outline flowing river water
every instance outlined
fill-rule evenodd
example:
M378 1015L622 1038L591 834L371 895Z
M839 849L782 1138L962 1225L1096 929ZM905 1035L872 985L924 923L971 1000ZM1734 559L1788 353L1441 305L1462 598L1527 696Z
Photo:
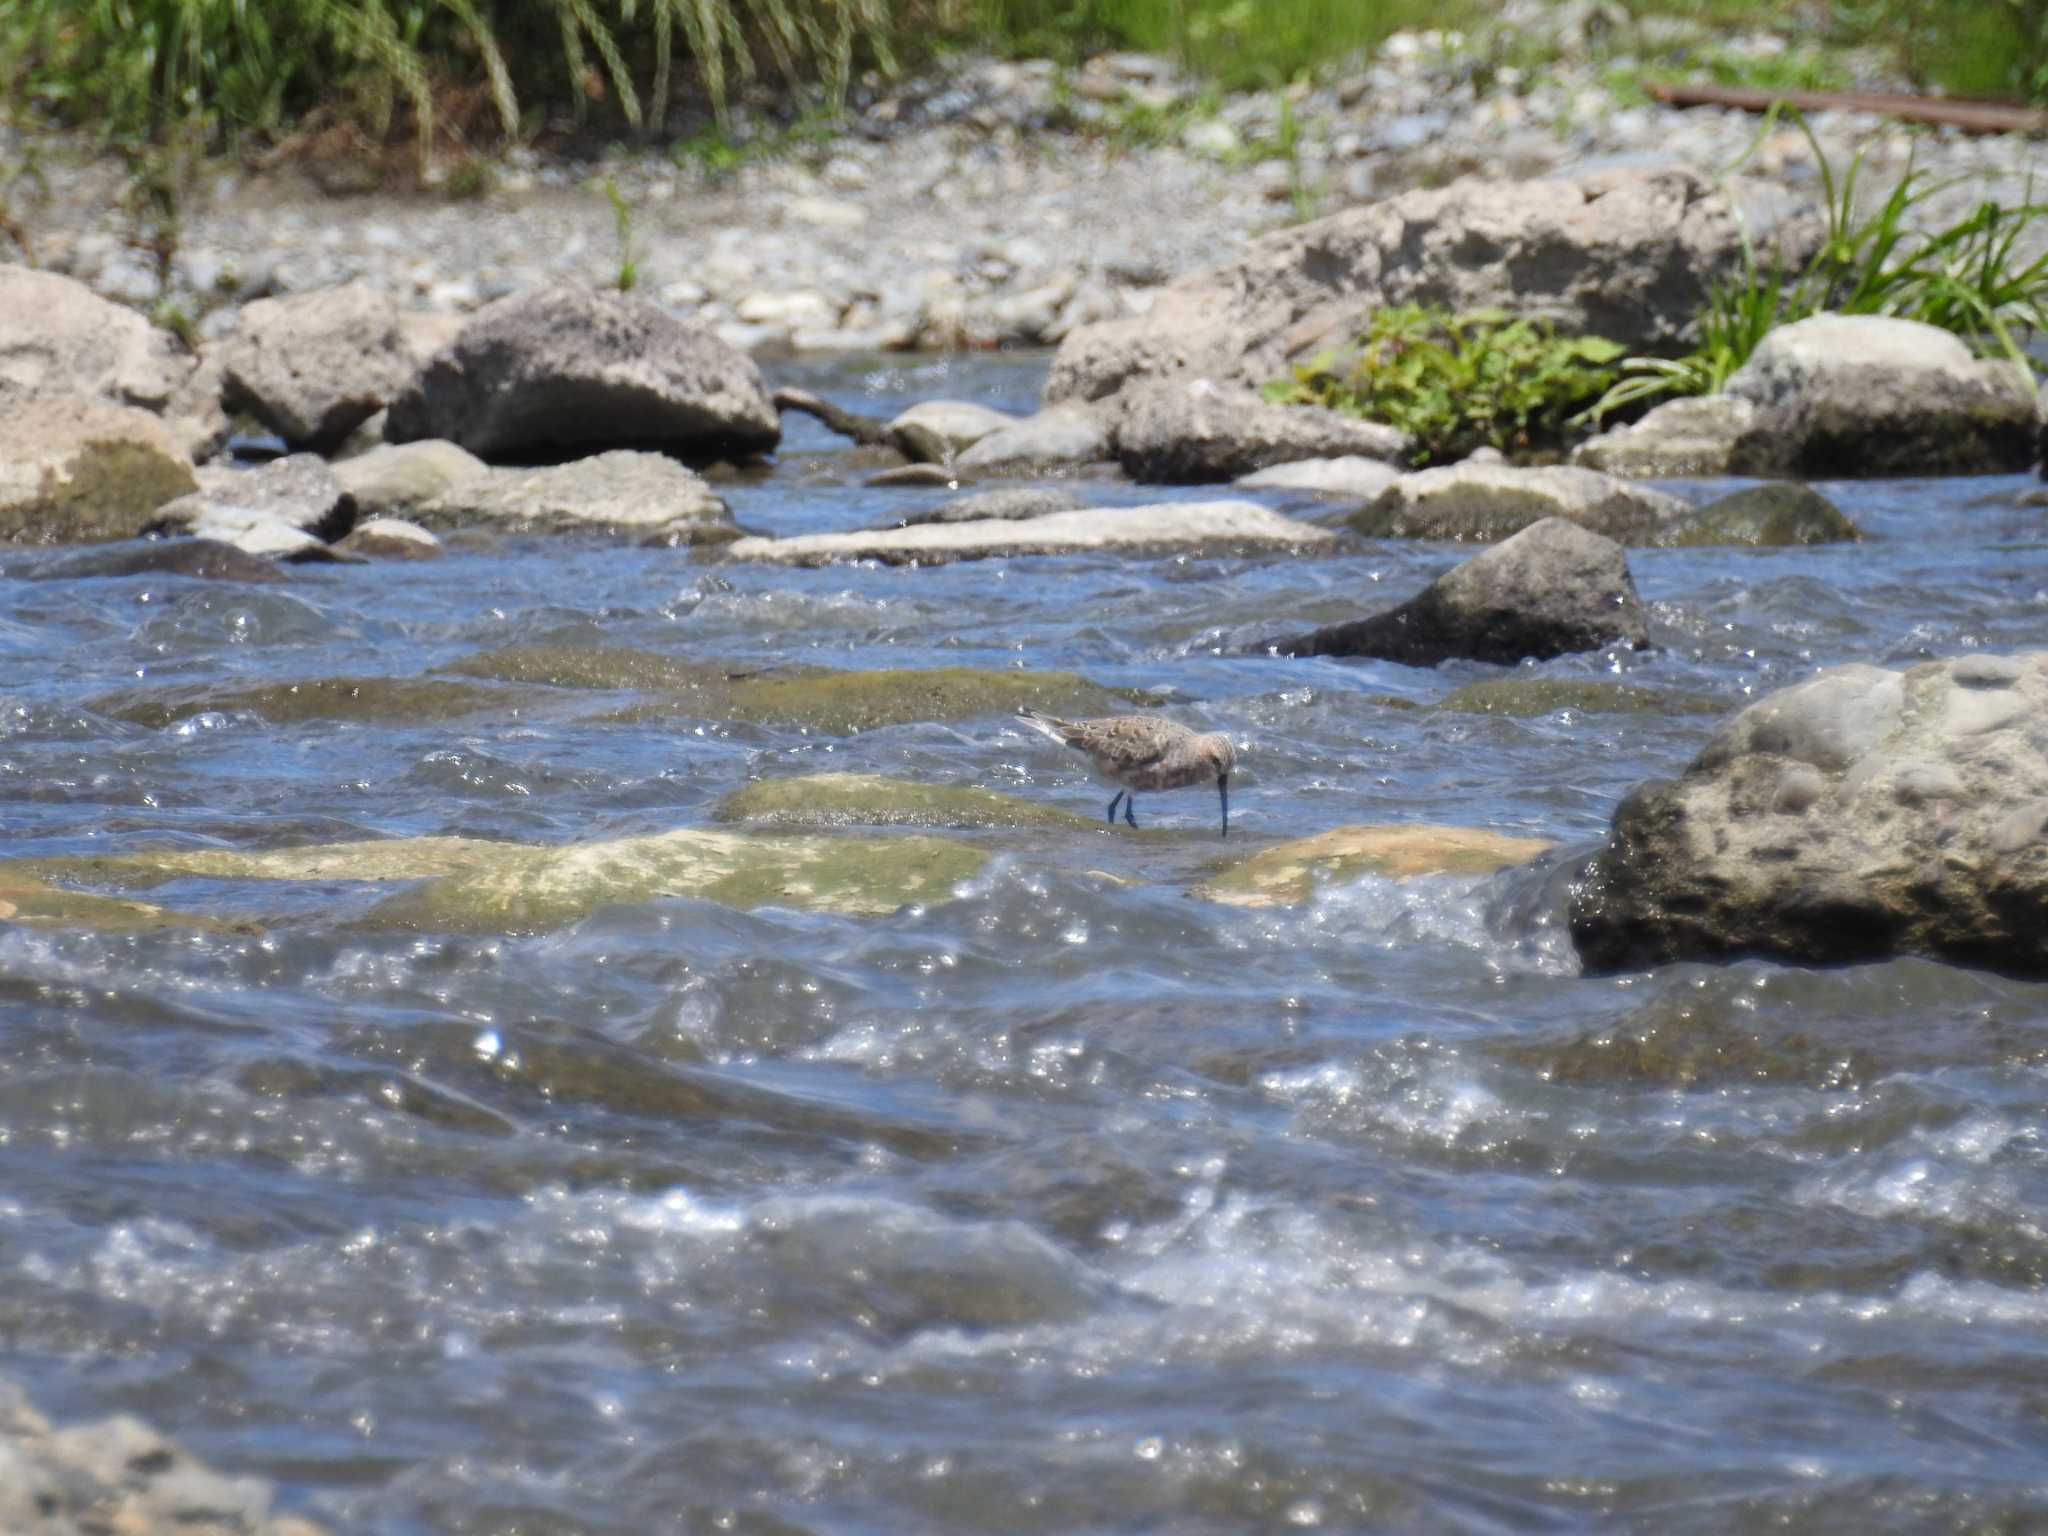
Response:
M1143 831L1004 831L979 875L887 916L642 900L525 936L375 929L343 885L171 882L149 901L251 923L137 931L0 923L0 1366L59 1420L133 1411L337 1531L430 1532L2011 1531L2048 1527L2048 987L1915 960L1829 971L1754 962L1583 978L1560 922L1565 859L1500 876L1326 881L1301 905L1242 908L1191 896L1189 871L1217 854L1214 793L1140 796ZM413 564L295 568L277 585L152 576L40 580L51 555L0 551L0 816L9 856L294 845L433 834L560 843L690 827L746 781L839 769L991 788L1098 817L1106 798L1081 761L996 716L854 733L541 707L511 714L265 718L220 708L157 726L94 707L123 690L421 673L517 642L846 667L1021 666L1161 692L1177 718L1236 737L1232 846L1366 822L1460 822L1587 848L1631 785L1684 766L1724 712L1825 665L2039 646L2048 638L2048 514L2015 478L1823 486L1874 537L1831 549L1632 551L1657 650L1562 659L1519 675L1638 683L1662 702L1643 712L1465 713L1436 703L1498 668L1265 659L1236 647L1410 594L1465 551L1386 542L1333 560L1020 559L925 569L780 569L572 539L516 538ZM728 492L742 523L776 534L858 527L944 493L863 488L828 469L835 444L795 417L781 470ZM940 394L1029 408L1042 359L781 369L869 412ZM1182 498L1112 483L1096 499Z

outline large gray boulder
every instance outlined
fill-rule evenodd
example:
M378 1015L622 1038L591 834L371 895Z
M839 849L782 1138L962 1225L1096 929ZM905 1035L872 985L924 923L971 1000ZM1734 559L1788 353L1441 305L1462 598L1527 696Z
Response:
M536 469L493 469L480 478L466 478L432 500L414 505L411 515L429 528L489 528L502 531L587 532L651 542L692 545L724 542L739 537L728 507L698 474L664 455L630 450L614 450L568 463Z
M1454 657L1505 664L1622 644L1637 650L1648 645L1646 617L1620 545L1561 518L1540 521L1452 569L1416 596L1390 610L1261 647L1289 656L1360 656L1429 667Z
M755 363L707 330L631 295L559 283L511 295L478 311L391 403L385 430L391 442L443 437L485 458L538 460L614 448L658 448L690 459L743 458L768 452L779 442L779 419Z
M2041 408L2027 371L2010 361L1978 359L1958 336L1936 327L1892 317L1821 314L1772 330L1718 395L1666 402L1631 426L1617 428L1580 445L1572 457L1576 465L1629 475L1889 476L2004 472L2029 468L2040 454Z
M252 302L243 308L221 349L224 403L229 410L246 410L294 447L330 454L355 428L385 406L412 377L419 366L394 301L357 283L345 286Z
M1680 778L1644 783L1621 802L1607 845L1589 864L1571 899L1572 935L1588 968L1603 971L1681 960L1761 955L1808 963L1849 962L1915 953L2032 976L2048 976L2048 651L2009 656L1975 654L1894 671L1859 664L1835 668L1753 704L1724 725Z
M0 541L39 543L95 542L135 537L149 526L164 503L197 488L193 465L162 420L149 411L75 393L31 394L0 388Z
M1755 426L1738 439L1731 466L1739 473L1823 476L1993 473L2031 468L2036 459L2041 416L2032 380L2024 368L2010 361L1978 359L1956 334L1918 322L1886 317L1822 314L1771 331L1725 387L1726 394L1756 406Z
M1116 431L1116 451L1121 465L1132 478L1147 483L1217 483L1269 466L1304 459L1362 456L1390 461L1404 457L1412 446L1407 436L1394 428L1312 406L1273 404L1243 386L1221 386L1203 378L1181 378L1138 383L1120 397L1123 409Z
M104 299L75 279L19 266L0 264L0 383L28 392L80 395L147 411L162 419L181 454L195 461L212 455L226 435L226 421L218 400L219 370L204 366L172 336L129 308Z
M1679 497L1587 469L1568 466L1523 467L1480 459L1405 474L1375 499L1346 517L1346 526L1363 536L1497 542L1547 518L1561 518L1625 544L1648 544L1690 509Z
M1045 391L1046 402L1106 399L1137 380L1184 374L1254 387L1321 351L1352 341L1383 306L1415 302L1465 311L1493 306L1548 317L1568 332L1602 335L1635 350L1670 350L1695 339L1695 321L1714 282L1740 270L1747 240L1767 260L1775 254L1796 266L1817 246L1822 230L1812 206L1762 183L1740 182L1723 191L1690 169L1607 170L1580 178L1516 182L1462 181L1347 210L1259 240L1243 256L1168 285L1145 316L1081 326L1060 344Z

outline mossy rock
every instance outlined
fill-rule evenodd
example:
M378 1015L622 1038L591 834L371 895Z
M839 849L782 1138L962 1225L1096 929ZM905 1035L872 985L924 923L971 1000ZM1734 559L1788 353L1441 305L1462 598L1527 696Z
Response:
M1601 1088L1634 1086L1686 1090L1750 1084L1783 1084L1818 1090L1849 1091L1882 1077L1884 1066L1863 1049L1801 1031L1724 1013L1711 1002L1688 1000L1678 1004L1656 1003L1623 1021L1560 1039L1503 1042L1491 1048L1500 1058L1535 1071L1546 1082L1567 1086Z
M1718 546L1791 547L1858 541L1866 535L1825 496L1803 484L1780 482L1755 486L1734 492L1682 518L1656 536L1655 545L1670 548Z
M860 825L972 828L1027 827L1093 830L1099 823L1091 817L974 786L928 784L867 774L837 773L760 780L727 794L714 811L716 820L815 829Z
M842 671L802 667L760 669L729 663L686 661L648 652L525 646L467 658L442 670L465 677L548 683L554 686L638 691L665 695L612 711L601 718L629 723L677 716L801 727L839 735L915 721L948 721L1011 713L1025 706L1067 716L1111 713L1158 701L1141 690L1107 688L1072 673L953 667Z
M433 678L345 677L243 685L206 683L155 689L129 689L90 700L87 707L99 714L158 729L206 712L251 713L270 723L283 725L315 720L398 722L442 720L487 712L513 718L529 697L501 687Z
M1703 695L1653 689L1605 680L1534 677L1493 679L1466 684L1444 697L1435 707L1444 710L1530 718L1567 710L1587 714L1642 714L1677 715L1725 713L1727 705Z
M571 924L601 906L673 896L698 897L737 907L777 905L861 915L885 914L913 901L941 898L983 866L986 853L957 841L928 837L834 838L681 830L649 836L568 845L531 845L451 837L375 840L250 852L188 849L91 858L35 860L0 869L0 881L17 871L31 880L63 879L139 890L180 878L320 884L420 881L371 907L362 925L440 931L541 931Z
M1371 874L1403 879L1424 875L1484 875L1531 859L1555 846L1550 840L1514 837L1482 828L1415 823L1347 826L1268 847L1222 870L1194 891L1197 896L1224 904L1260 907L1298 903L1310 897L1318 878L1341 881Z
M71 927L120 932L149 932L172 929L224 932L254 932L253 924L223 921L200 915L183 913L143 902L65 889L48 884L20 870L0 867L0 924L19 923L45 927Z

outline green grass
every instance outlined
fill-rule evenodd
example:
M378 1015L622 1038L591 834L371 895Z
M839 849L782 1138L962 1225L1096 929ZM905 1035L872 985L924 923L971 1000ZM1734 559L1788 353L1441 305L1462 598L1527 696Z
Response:
M1718 392L1772 328L1824 312L1912 319L1960 334L1981 352L2002 355L2039 372L2024 348L2031 337L2048 333L2048 252L2022 260L2020 241L2031 225L2048 218L2048 204L1981 202L1947 226L1917 230L1913 211L1943 187L1911 167L1873 211L1859 212L1860 151L1840 172L1829 162L1808 125L1795 113L1786 113L1805 133L1821 174L1827 237L1813 259L1797 273L1760 265L1749 251L1740 277L1716 286L1700 319L1701 341L1691 352L1674 359L1631 357L1623 363L1623 377L1584 415L1591 419L1660 398ZM1780 114L1774 110L1764 118L1759 141L1773 129Z

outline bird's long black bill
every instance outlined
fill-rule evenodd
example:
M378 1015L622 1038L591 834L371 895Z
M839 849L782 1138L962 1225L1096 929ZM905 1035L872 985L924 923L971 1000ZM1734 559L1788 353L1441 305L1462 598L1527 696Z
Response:
M1228 794L1227 790L1228 774L1220 775L1218 779L1219 798L1221 807L1222 837L1227 839L1228 829Z

